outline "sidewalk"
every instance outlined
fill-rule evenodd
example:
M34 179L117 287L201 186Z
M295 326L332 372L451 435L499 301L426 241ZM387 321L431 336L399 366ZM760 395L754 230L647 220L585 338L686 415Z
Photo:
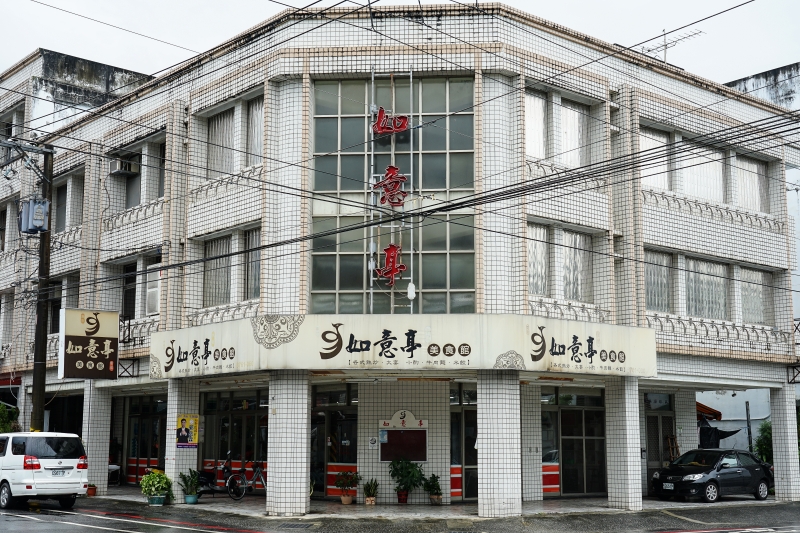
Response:
M367 506L362 504L344 506L338 501L312 499L310 513L300 519L338 518L359 519L417 519L478 520L477 502L470 502L439 506L413 505L408 506L388 505ZM580 513L619 513L628 511L610 508L606 498L553 498L537 502L524 502L522 508L522 516ZM207 495L200 498L196 507L200 511L228 513L244 516L283 520L287 517L269 517L265 511L265 497L262 491L254 494L249 494L239 501L234 501L224 494L217 494L215 498ZM766 501L759 501L750 496L728 496L715 503L662 501L645 497L643 501L643 511L650 511L671 509L712 508L731 506L776 504L774 497L770 496ZM96 498L147 504L138 486L109 487L108 495ZM189 506L180 505L185 509Z

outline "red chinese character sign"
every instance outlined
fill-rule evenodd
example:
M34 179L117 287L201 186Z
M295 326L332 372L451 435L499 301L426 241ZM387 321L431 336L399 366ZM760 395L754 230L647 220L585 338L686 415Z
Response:
M388 166L384 175L384 179L378 182L373 185L373 190L382 189L383 193L380 200L381 205L388 203L393 207L399 207L403 205L405 198L409 193L401 190L402 184L407 181L407 177L399 173L399 168L394 166Z
M375 270L378 277L383 277L388 278L387 285L391 287L395 285L395 277L406 270L406 265L399 263L400 259L401 248L395 244L391 243L384 250L385 256L383 268L378 268Z
M375 122L372 126L373 131L375 135L398 133L408 130L409 116L391 116L387 115L383 107L380 107Z

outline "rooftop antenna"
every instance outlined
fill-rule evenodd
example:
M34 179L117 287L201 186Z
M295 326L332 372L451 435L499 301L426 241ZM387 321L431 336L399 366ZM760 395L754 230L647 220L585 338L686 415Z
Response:
M666 35L666 31L662 29L663 35L663 43L649 47L642 47L641 52L648 55L657 55L658 53L663 51L663 62L667 63L667 50L675 46L681 42L698 36L705 33L698 29L679 34L667 40Z

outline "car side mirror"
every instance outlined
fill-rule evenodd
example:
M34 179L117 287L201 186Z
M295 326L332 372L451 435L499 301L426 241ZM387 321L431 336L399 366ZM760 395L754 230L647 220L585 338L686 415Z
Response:
M718 472L722 470L724 467L724 463L720 463L716 469Z

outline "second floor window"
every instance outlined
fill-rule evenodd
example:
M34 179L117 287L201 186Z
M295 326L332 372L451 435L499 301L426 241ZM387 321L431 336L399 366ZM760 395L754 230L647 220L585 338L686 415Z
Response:
M668 169L668 159L666 147L669 142L669 134L661 131L649 128L641 128L639 136L640 162L640 173L642 180L644 186L670 190L670 183Z
M744 323L769 325L773 323L772 309L773 305L772 288L773 276L768 272L743 268L740 271L742 311L742 318Z
M263 118L264 98L262 96L247 102L247 145L246 149L247 155L247 167L261 164L263 147L263 127L264 123Z
M567 168L576 168L589 164L590 147L589 142L589 119L590 107L585 105L562 99L561 110L561 124L562 132L561 161Z
M121 316L129 320L134 320L136 317L136 299L137 277L136 273L137 269L136 263L132 263L123 267L123 288L122 297Z
M125 208L128 209L140 205L141 201L141 154L137 154L126 159L128 172L125 177Z
M165 186L166 164L166 143L159 144L158 167L158 198L162 198L164 195Z
M689 157L683 155L681 164L684 168L682 172L685 194L718 203L725 203L725 181L723 155L722 151L690 143L688 146L689 150Z
M229 236L204 242L204 258L208 260L204 261L203 290L203 307L212 307L230 303L231 273L231 260L230 256L214 259L210 259L222 255L229 254L231 249L231 239Z
M208 118L208 132L207 155L208 178L215 178L235 173L235 160L234 109L230 109Z
M686 304L687 314L690 316L721 320L726 320L728 316L728 291L727 266L723 264L691 258L686 258Z
M548 227L536 224L528 224L527 234L528 238L527 248L528 254L528 291L530 295L543 296L549 296L549 258Z
M245 254L245 291L244 300L257 299L260 295L260 262L261 250L257 249L261 244L261 229L254 229L245 232L245 244L247 251Z
M67 205L67 185L63 185L56 188L53 195L55 205L54 208L55 218L53 226L55 233L62 232L66 229Z
M766 172L766 164L756 160L743 157L737 157L735 161L737 182L739 205L753 211L769 212L768 183Z
M546 136L547 132L546 111L546 98L544 94L531 91L527 91L525 97L525 142L526 156L532 157L538 159L544 159L546 156Z
M564 231L563 269L564 295L565 299L591 303L593 301L592 266L592 239L591 235L569 231Z
M672 256L667 253L662 253L645 250L645 257L646 310L667 313L672 312L672 285L671 281L672 277L671 271L672 261Z

